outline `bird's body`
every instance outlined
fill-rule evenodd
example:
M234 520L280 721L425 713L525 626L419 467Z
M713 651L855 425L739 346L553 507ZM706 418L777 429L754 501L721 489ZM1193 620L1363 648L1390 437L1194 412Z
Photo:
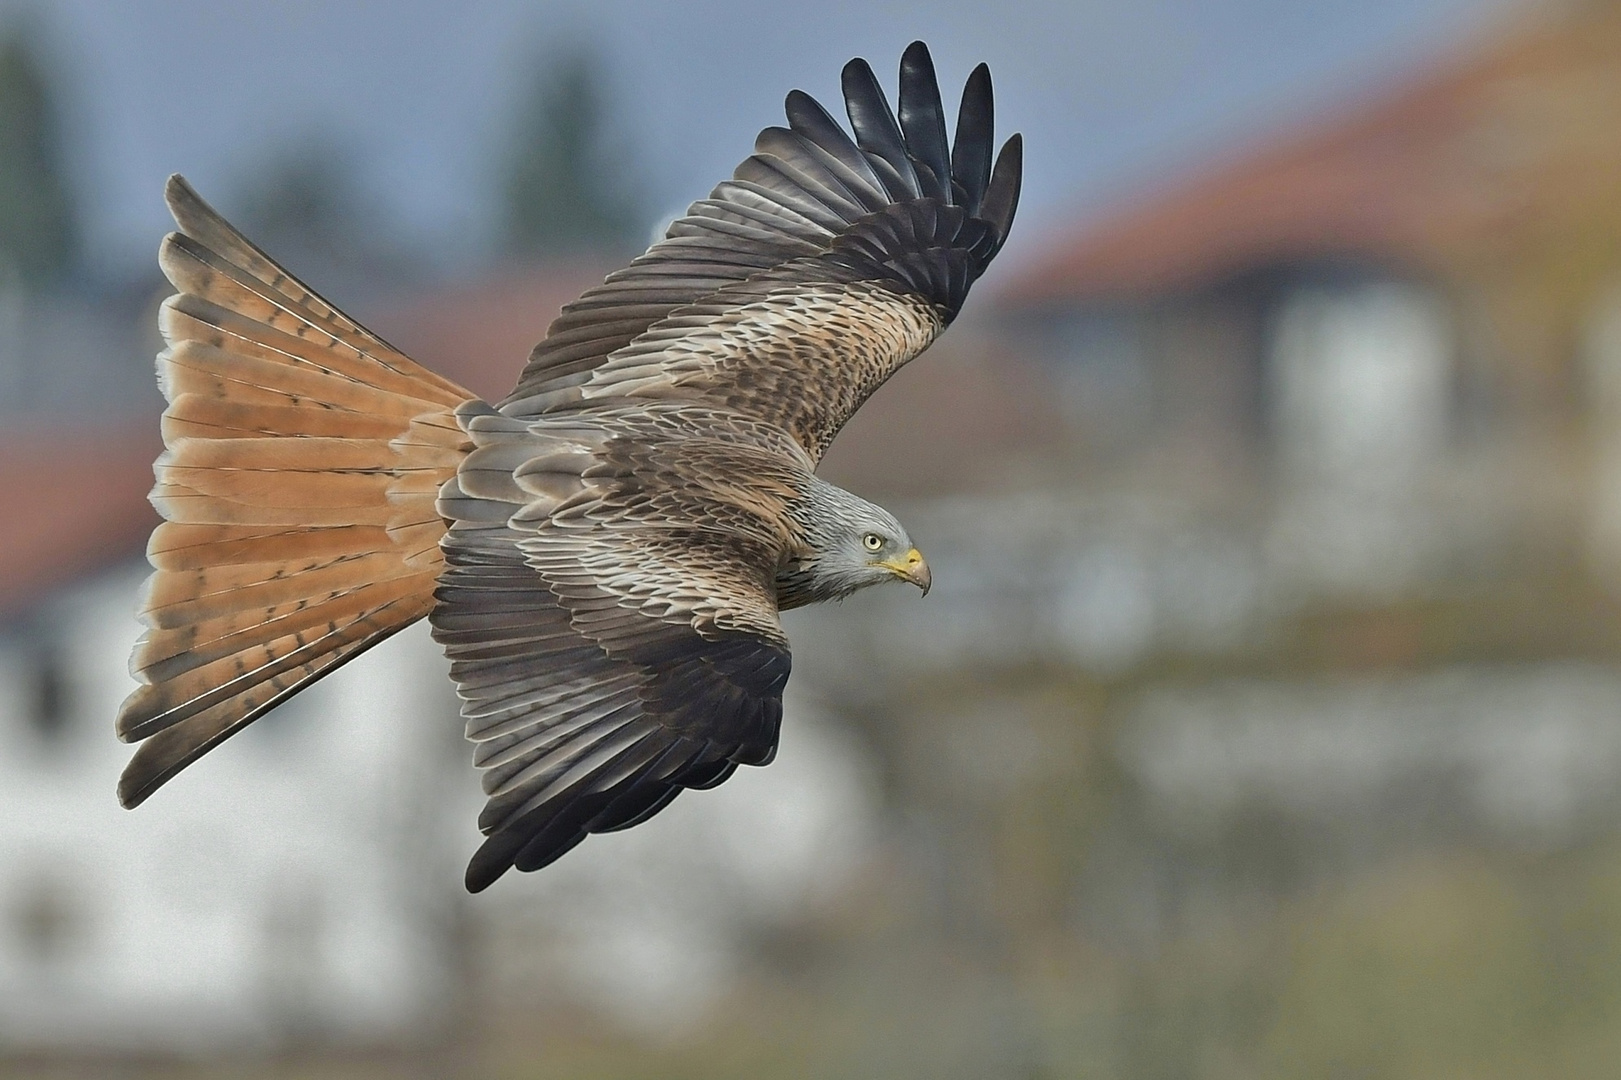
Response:
M121 737L144 741L120 783L120 800L133 806L201 754L314 680L425 614L449 656L489 801L479 823L489 837L468 868L468 887L481 890L508 868L538 869L585 837L644 821L684 789L713 786L742 764L764 764L774 755L790 656L777 613L896 578L929 588L928 568L893 515L816 477L815 466L842 425L879 385L941 333L1006 235L1018 197L1017 137L991 168L990 77L980 66L965 89L955 146L949 144L928 51L914 44L902 61L899 122L863 61L847 66L843 82L855 140L803 93L788 96L789 127L763 131L753 156L643 256L563 310L507 398L493 406L424 369L314 295L233 230L176 177L168 194L180 230L165 241L160 262L180 293L164 304L159 378L169 402L153 500L167 521L154 532L142 615L149 628L131 663L141 682L118 718Z

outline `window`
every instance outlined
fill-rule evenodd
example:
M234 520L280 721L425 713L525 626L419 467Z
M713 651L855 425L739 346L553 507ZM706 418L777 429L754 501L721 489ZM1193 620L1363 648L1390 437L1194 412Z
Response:
M55 743L62 739L69 725L71 700L70 681L62 653L54 643L48 642L36 646L29 676L32 682L29 695L29 720L35 731L43 741Z
M84 931L82 913L74 899L75 894L63 881L51 876L39 876L27 882L12 897L4 913L12 936L25 960L41 965L59 964L73 952Z

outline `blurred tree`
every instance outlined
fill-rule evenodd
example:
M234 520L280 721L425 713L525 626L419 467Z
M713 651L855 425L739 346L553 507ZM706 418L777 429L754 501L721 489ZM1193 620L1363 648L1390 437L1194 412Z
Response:
M586 249L624 248L638 244L649 220L634 182L632 161L606 107L602 69L598 56L588 48L578 47L554 53L549 61L537 65L537 73L519 110L506 168L501 244L510 255L539 256Z
M317 290L334 289L344 294L404 282L419 276L421 267L397 223L379 210L380 203L364 182L355 155L346 142L329 134L314 133L274 149L238 186L234 219L252 240Z
M31 35L16 29L0 32L0 274L15 274L31 285L46 285L60 281L72 267L77 248L77 233L60 150L57 113L43 65Z

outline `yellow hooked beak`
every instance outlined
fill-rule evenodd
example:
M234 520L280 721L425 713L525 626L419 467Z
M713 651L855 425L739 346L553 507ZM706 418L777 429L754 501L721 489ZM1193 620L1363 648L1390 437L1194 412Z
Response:
M903 556L891 561L880 563L899 577L919 587L924 595L928 593L932 581L929 567L921 554L916 548L912 548Z

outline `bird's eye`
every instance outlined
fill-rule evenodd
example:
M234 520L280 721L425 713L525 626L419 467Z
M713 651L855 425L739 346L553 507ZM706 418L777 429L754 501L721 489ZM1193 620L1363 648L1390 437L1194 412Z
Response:
M862 542L864 547L871 552L877 552L883 547L883 539L878 535L873 533L869 533L864 535Z

